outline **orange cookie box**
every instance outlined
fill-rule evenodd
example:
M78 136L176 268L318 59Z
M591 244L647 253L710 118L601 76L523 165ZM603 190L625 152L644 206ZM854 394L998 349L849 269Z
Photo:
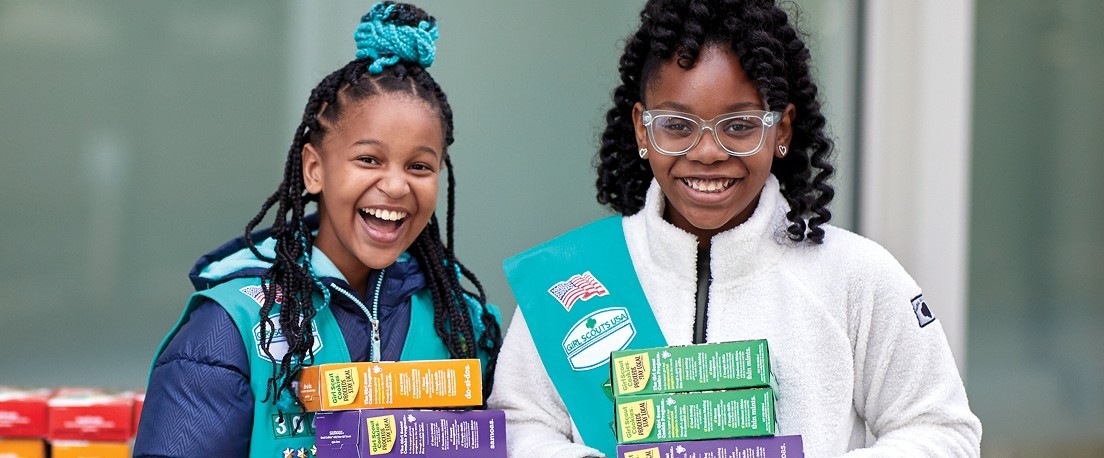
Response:
M374 408L400 408L409 409L456 408L478 406L483 403L481 361L477 359L456 359L450 360L339 363L310 366L301 371L298 387L300 398L308 411L340 410Z

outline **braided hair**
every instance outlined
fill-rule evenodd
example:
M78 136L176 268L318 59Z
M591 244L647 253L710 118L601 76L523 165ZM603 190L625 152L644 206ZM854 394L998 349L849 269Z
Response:
M650 0L642 10L640 28L628 38L619 65L621 83L613 92L613 106L606 114L606 127L601 137L599 151L596 157L598 202L624 215L633 215L642 209L653 174L646 161L639 160L634 133L633 105L643 101L645 90L661 64L673 58L684 70L692 67L703 48L716 45L729 46L739 58L741 65L772 111L783 112L790 102L797 108L789 154L773 160L771 171L779 180L782 193L791 209L786 216L790 224L786 231L792 240L823 243L824 231L820 226L832 218L828 206L835 193L828 181L835 169L829 161L834 142L825 134L825 120L817 97L818 91L810 72L810 53L798 32L790 23L786 12L771 0Z
M289 402L302 405L293 387L300 370L312 362L314 340L311 320L317 312L311 296L316 291L328 300L328 291L314 275L310 258L313 242L312 229L305 220L305 207L308 202L319 202L319 195L306 192L302 169L302 150L307 143L318 144L340 120L348 107L380 94L402 94L417 97L437 112L444 135L447 188L446 244L441 241L439 224L435 213L409 249L425 274L434 305L434 328L453 358L476 358L478 349L489 355L484 394L489 394L501 341L501 332L498 322L487 306L483 287L474 274L457 260L453 246L454 196L455 180L446 148L453 143L453 114L446 95L425 68L432 62L432 41L413 58L408 54L426 46L422 41L436 39L436 20L424 11L412 5L381 1L365 16L356 35L360 49L357 58L325 77L311 93L287 154L283 178L277 190L265 200L259 212L245 227L245 240L254 255L273 264L261 277L266 300L260 310L261 347L273 362L274 374L268 381L264 402L271 402L284 411ZM266 257L255 247L259 239L253 231L274 207L276 216L268 233L275 241L275 257ZM271 355L272 338L278 332L286 338L287 352L278 363ZM484 330L476 337L469 307L478 310ZM276 303L280 303L278 324L268 317ZM405 48L393 53L380 53L377 48L390 46ZM463 286L460 275L474 287L474 291ZM420 35L407 40L400 35L405 33ZM406 46L395 45L394 40L403 41ZM365 44L377 47L365 52Z

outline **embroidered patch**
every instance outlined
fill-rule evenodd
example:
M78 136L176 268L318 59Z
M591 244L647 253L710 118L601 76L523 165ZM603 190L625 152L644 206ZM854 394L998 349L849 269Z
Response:
M608 363L612 351L625 349L635 336L636 332L627 308L615 307L597 310L582 318L569 330L562 343L565 354L572 369L576 371L583 371L599 367Z
M912 307L917 318L920 327L922 328L936 320L929 307L924 300L922 294L920 294L911 300Z
M282 360L288 349L287 341L279 327L279 314L272 314L269 317L276 326L276 329L268 331L272 333L269 350L273 357L278 361ZM271 362L274 361L266 355L262 347L261 330L261 322L253 327L253 334L256 344L257 355L262 359ZM324 346L317 328L317 323L312 323L313 342L312 349L315 354Z
M257 302L259 306L263 306L265 302L265 294L263 288L258 285L252 285L241 288L239 291L248 296L256 302ZM283 304L283 295L279 285L275 285L276 293L276 297L274 302L277 304Z
M578 274L574 275L567 280L555 284L547 291L569 312L576 301L580 300L586 301L597 296L607 296L609 293L602 283L597 280L589 271L582 274Z

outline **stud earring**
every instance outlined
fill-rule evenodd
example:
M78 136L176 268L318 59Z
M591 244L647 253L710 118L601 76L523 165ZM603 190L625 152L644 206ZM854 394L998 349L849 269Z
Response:
M778 148L779 153L781 157L785 157L788 151L787 147L783 145L779 145Z
M647 148L640 148L639 152L638 152L641 159L645 159L648 152Z

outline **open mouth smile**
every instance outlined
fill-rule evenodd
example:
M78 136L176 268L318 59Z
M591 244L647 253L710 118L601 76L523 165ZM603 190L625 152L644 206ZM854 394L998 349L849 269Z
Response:
M406 221L410 213L400 210L391 210L374 207L358 208L358 212L366 224L368 236L379 243L391 243L399 239Z

